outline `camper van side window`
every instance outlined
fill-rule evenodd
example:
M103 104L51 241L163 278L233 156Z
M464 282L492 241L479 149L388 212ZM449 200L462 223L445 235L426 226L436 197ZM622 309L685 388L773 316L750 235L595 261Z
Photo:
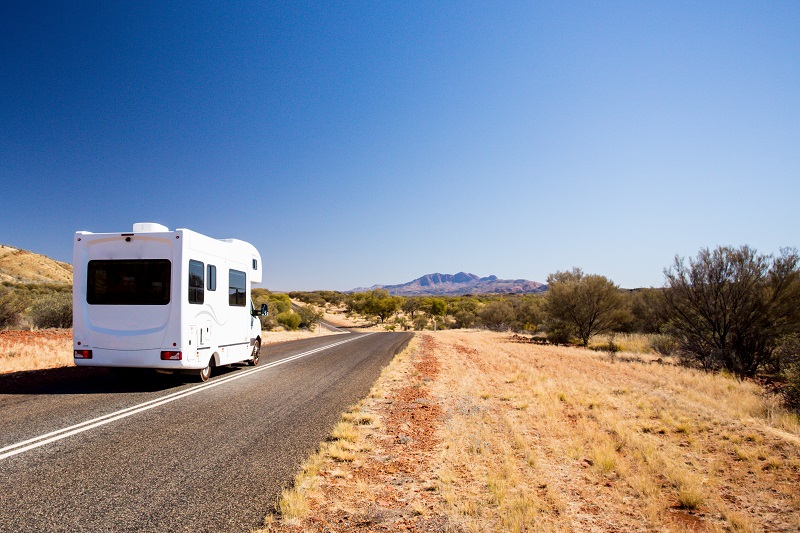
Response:
M206 289L210 291L216 291L216 266L208 264L207 269L207 282Z
M189 303L198 304L202 304L204 301L204 265L201 261L191 260L189 262Z
M229 306L235 306L246 307L246 274L243 272L231 269L229 272Z

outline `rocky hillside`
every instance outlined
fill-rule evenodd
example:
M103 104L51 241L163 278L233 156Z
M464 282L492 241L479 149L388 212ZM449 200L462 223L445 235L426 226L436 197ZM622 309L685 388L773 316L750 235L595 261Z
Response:
M72 265L54 260L46 256L0 244L0 282L23 283L43 283L72 284L73 276L73 270Z
M499 279L495 276L481 277L470 273L460 272L456 274L429 274L403 284L393 285L378 285L368 288L354 289L350 292L361 292L378 288L385 288L390 294L402 296L437 295L492 294L510 294L543 292L548 288L541 283L524 279L508 280Z

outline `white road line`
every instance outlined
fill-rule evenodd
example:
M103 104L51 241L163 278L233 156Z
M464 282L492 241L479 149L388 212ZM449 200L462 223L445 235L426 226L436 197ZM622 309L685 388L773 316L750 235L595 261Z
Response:
M0 460L2 460L39 447L110 423L186 397L230 382L247 376L251 374L272 368L364 337L373 333L367 333L318 348L231 375L194 386L186 390L180 391L95 418L55 431L0 448Z

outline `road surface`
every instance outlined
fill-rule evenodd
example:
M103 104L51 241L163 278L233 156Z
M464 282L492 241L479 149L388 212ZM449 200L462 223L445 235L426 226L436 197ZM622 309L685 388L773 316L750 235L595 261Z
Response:
M0 376L0 531L248 531L261 525L265 515L272 510L282 488L289 486L300 465L326 437L342 412L366 395L382 369L412 336L408 333L349 333L265 346L260 366L223 369L206 384L186 383L160 375L118 376L105 369L81 367L39 372L22 376Z

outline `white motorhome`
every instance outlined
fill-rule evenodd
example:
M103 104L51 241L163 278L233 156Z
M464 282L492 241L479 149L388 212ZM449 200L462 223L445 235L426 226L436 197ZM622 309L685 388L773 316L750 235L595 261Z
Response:
M250 292L251 285L262 281L262 264L260 255L254 245L235 239L214 239L186 229L170 230L162 225L153 223L136 223L130 233L95 233L80 231L75 233L73 261L74 271L73 302L74 357L76 365L127 368L150 368L165 372L195 372L203 382L210 377L213 367L243 362L258 365L261 342L261 325L258 317L267 313L265 304L258 311L253 308Z

